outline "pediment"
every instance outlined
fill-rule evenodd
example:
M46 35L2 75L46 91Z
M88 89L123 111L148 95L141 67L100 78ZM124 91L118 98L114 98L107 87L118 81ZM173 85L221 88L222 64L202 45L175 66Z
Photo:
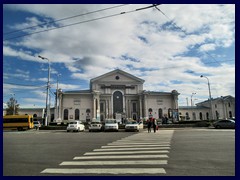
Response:
M143 84L144 82L144 80L137 77L133 75L119 69L117 69L115 70L110 72L97 77L90 80L92 81L89 82L93 83L97 83L99 84L104 83L121 84L128 84L126 83L135 84Z

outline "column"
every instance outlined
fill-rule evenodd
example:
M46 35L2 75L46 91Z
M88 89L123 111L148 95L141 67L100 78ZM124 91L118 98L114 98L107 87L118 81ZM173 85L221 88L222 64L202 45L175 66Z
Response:
M142 95L139 95L139 104L140 114L139 115L141 119L143 118L142 109Z

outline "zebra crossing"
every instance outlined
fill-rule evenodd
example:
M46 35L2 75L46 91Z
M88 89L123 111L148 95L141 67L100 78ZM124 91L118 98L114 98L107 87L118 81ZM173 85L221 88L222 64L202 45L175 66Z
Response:
M99 149L95 149L91 152L87 152L83 155L74 157L72 161L65 161L60 163L58 168L47 168L40 173L45 174L54 174L77 175L143 175L141 174L150 175L157 175L166 174L165 168L168 164L169 152L171 148L171 141L174 131L175 130L160 130L155 133L148 133L145 131L121 139L110 143L105 146L103 146Z

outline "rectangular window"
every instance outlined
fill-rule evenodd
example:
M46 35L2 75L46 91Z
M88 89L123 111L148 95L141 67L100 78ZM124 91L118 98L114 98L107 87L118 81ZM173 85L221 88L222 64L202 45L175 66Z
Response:
M79 99L75 99L77 100L74 100L74 105L80 105L80 101L81 102Z
M133 112L137 112L137 110L136 103L134 103L132 104Z
M102 101L100 104L100 112L104 112L104 103Z

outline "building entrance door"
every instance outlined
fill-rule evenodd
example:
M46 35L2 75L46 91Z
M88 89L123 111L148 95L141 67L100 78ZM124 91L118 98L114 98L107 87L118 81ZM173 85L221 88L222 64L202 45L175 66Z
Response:
M121 92L119 91L117 91L113 93L113 114L115 115L117 113L123 113L123 96Z

